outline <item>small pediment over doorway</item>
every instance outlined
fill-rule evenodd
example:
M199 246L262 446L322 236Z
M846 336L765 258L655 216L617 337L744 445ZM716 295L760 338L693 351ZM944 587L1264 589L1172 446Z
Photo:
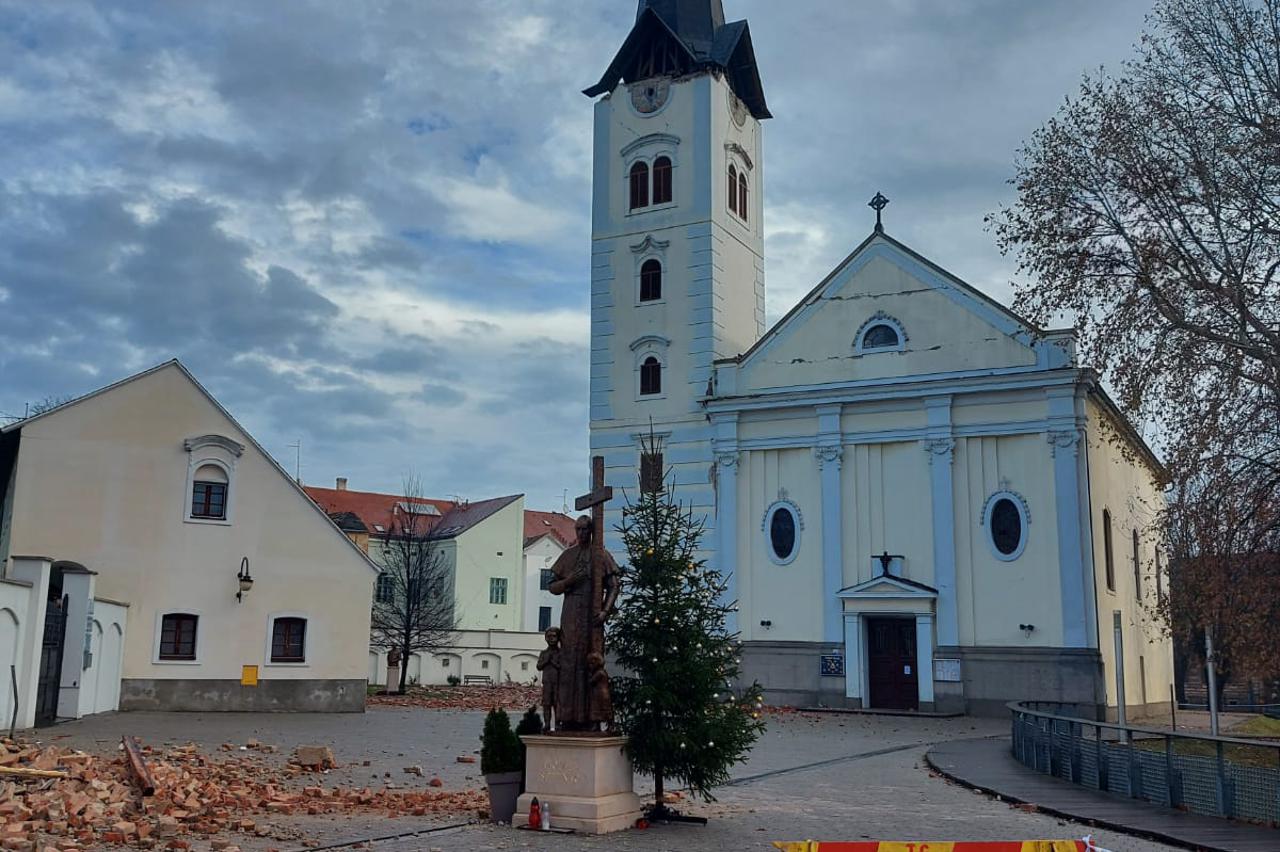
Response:
M906 599L935 600L939 590L925 584L904 577L882 574L855 585L840 590L837 594L838 599L855 601L864 600Z

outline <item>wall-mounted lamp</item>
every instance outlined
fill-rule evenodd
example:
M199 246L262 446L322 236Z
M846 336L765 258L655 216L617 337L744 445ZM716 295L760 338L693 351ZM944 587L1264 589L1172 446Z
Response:
M240 569L237 575L238 585L238 590L236 596L237 601L241 602L244 594L252 588L254 582L249 571L249 560L247 556L242 558Z
M760 626L766 629L771 628L772 624L771 620L766 619L760 621Z
M1032 624L1020 624L1019 629L1023 631L1026 638L1030 638L1031 634L1035 629L1035 626Z

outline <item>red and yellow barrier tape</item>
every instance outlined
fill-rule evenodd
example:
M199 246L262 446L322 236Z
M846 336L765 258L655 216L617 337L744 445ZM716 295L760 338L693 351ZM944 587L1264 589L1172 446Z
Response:
M1086 840L1027 840L1021 841L885 841L836 842L816 841L776 841L772 844L783 852L1088 852L1099 849Z

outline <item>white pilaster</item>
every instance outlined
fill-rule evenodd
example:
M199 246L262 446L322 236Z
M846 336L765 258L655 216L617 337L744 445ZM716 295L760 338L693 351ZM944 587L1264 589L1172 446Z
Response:
M1053 459L1058 548L1058 556L1064 647L1088 647L1088 633L1082 536L1079 467L1080 431L1074 428L1050 430L1047 437Z
M845 693L847 698L864 698L862 652L862 629L861 618L858 613L847 612L843 614L844 651L845 657ZM866 706L865 699L862 706Z
M67 600L67 614L65 628L65 637L58 703L58 716L64 718L79 718L87 712L81 706L82 697L88 697L81 688L81 681L86 668L85 661L86 650L90 649L92 605L95 589L96 574L92 571L64 569L62 579L63 593Z
M713 418L712 447L716 469L716 527L714 533L716 541L716 566L726 586L721 599L726 603L737 602L740 609L739 560L737 550L737 467L739 456L737 444L737 414ZM741 621L739 612L730 612L726 619L726 627L731 634L739 632Z
M927 422L931 437L922 442L930 463L932 528L933 534L934 585L938 590L937 604L938 644L946 646L959 645L956 592L955 541L955 526L952 470L955 442L951 435L951 397L925 399Z
M917 669L918 687L918 703L934 703L933 676L933 616L926 614L917 614L916 620Z
M21 627L17 674L19 694L18 701L17 729L34 727L44 624L47 610L47 591L51 574L52 560L42 556L12 556L7 578L31 584L31 593L25 619Z
M842 536L843 518L841 479L842 453L840 426L841 405L818 406L818 443L813 449L820 472L822 501L823 641L829 643L839 642L843 631L841 602L836 595L843 586Z

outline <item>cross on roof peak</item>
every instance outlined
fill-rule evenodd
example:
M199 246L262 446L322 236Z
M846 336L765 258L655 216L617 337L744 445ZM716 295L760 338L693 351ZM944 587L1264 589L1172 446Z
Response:
M868 206L872 208L876 211L876 216L875 231L882 232L883 228L881 217L882 211L889 203L889 199L880 192L878 190L874 197L868 202Z

